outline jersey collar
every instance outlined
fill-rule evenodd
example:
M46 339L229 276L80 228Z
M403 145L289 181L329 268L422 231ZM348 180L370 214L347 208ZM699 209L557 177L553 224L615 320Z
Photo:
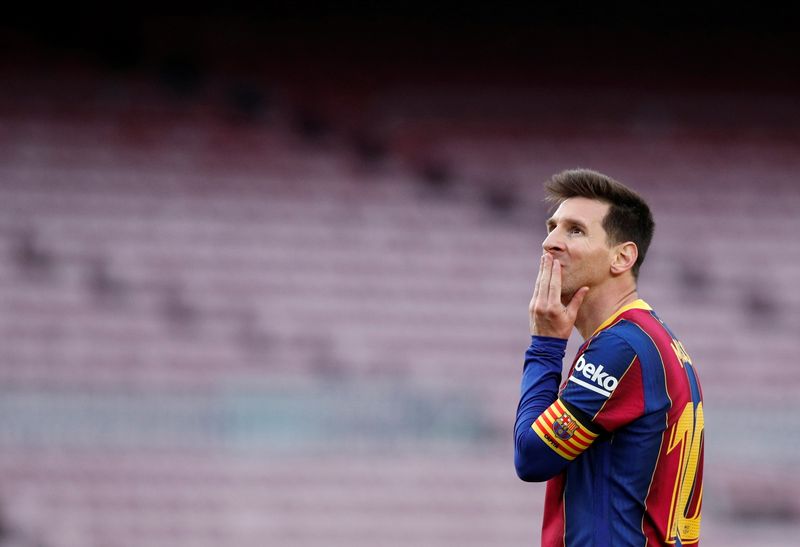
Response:
M622 314L627 311L634 309L653 310L643 299L638 299L633 302L622 307L616 311L596 329L592 335L593 336L613 323Z

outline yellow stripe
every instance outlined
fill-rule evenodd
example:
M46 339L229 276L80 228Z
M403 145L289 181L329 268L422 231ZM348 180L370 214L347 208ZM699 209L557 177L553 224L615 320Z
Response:
M593 332L592 337L611 324L623 313L632 309L636 309L653 310L643 299L638 299L633 302L624 306L616 311Z
M581 450L574 448L568 444L563 440L555 436L554 439L564 451L574 455L575 456L579 455L583 450Z
M564 452L568 453L574 457L576 457L581 454L585 450L576 449L568 445L562 440L556 438L556 440L559 444L561 448Z
M591 443L587 443L578 439L574 434L573 436L570 440L571 442L581 448L581 451L588 449Z
M568 447L573 451L576 451L576 448L572 448L567 442L568 441L577 446L577 453L587 450L594 440L585 441L580 438L576 434L579 430L575 430L571 438L567 440L558 439L559 442Z
M589 445L594 441L597 435L592 435L591 437L586 434L590 433L581 429L577 429L574 433L573 438L576 438L582 443Z
M581 424L581 428L575 432L581 436L582 440L584 440L590 444L595 441L599 435L594 433L587 429Z

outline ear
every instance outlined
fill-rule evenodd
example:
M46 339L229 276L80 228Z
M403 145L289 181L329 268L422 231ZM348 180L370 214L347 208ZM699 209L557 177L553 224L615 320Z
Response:
M611 274L618 275L630 270L635 264L638 257L638 249L635 243L629 241L618 245L614 248L610 268L611 266Z

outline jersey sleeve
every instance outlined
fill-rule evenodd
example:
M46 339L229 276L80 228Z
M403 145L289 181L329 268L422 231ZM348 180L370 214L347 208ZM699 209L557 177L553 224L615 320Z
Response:
M638 356L632 347L622 336L610 331L603 331L589 342L579 353L566 381L558 393L553 387L560 379L560 365L567 341L535 337L527 353L522 383L522 391L515 428L515 464L518 476L527 481L544 481L558 474L602 435L625 425L644 414L644 393L641 368Z
M547 480L561 472L579 453L586 449L597 436L598 431L593 431L588 419L579 417L581 413L557 399L566 340L535 336L527 352L523 372L520 402L518 406L515 428L515 467L518 475L522 480L535 482Z
M560 399L580 418L588 419L596 426L607 432L612 432L644 414L644 392L642 380L641 364L635 351L625 339L612 331L604 331L591 341L577 357L570 374L560 393Z

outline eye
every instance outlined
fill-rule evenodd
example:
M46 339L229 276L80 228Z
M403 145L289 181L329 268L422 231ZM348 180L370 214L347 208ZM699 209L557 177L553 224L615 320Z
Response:
M574 226L570 228L569 233L572 234L576 234L581 235L585 232L581 228L577 226Z

